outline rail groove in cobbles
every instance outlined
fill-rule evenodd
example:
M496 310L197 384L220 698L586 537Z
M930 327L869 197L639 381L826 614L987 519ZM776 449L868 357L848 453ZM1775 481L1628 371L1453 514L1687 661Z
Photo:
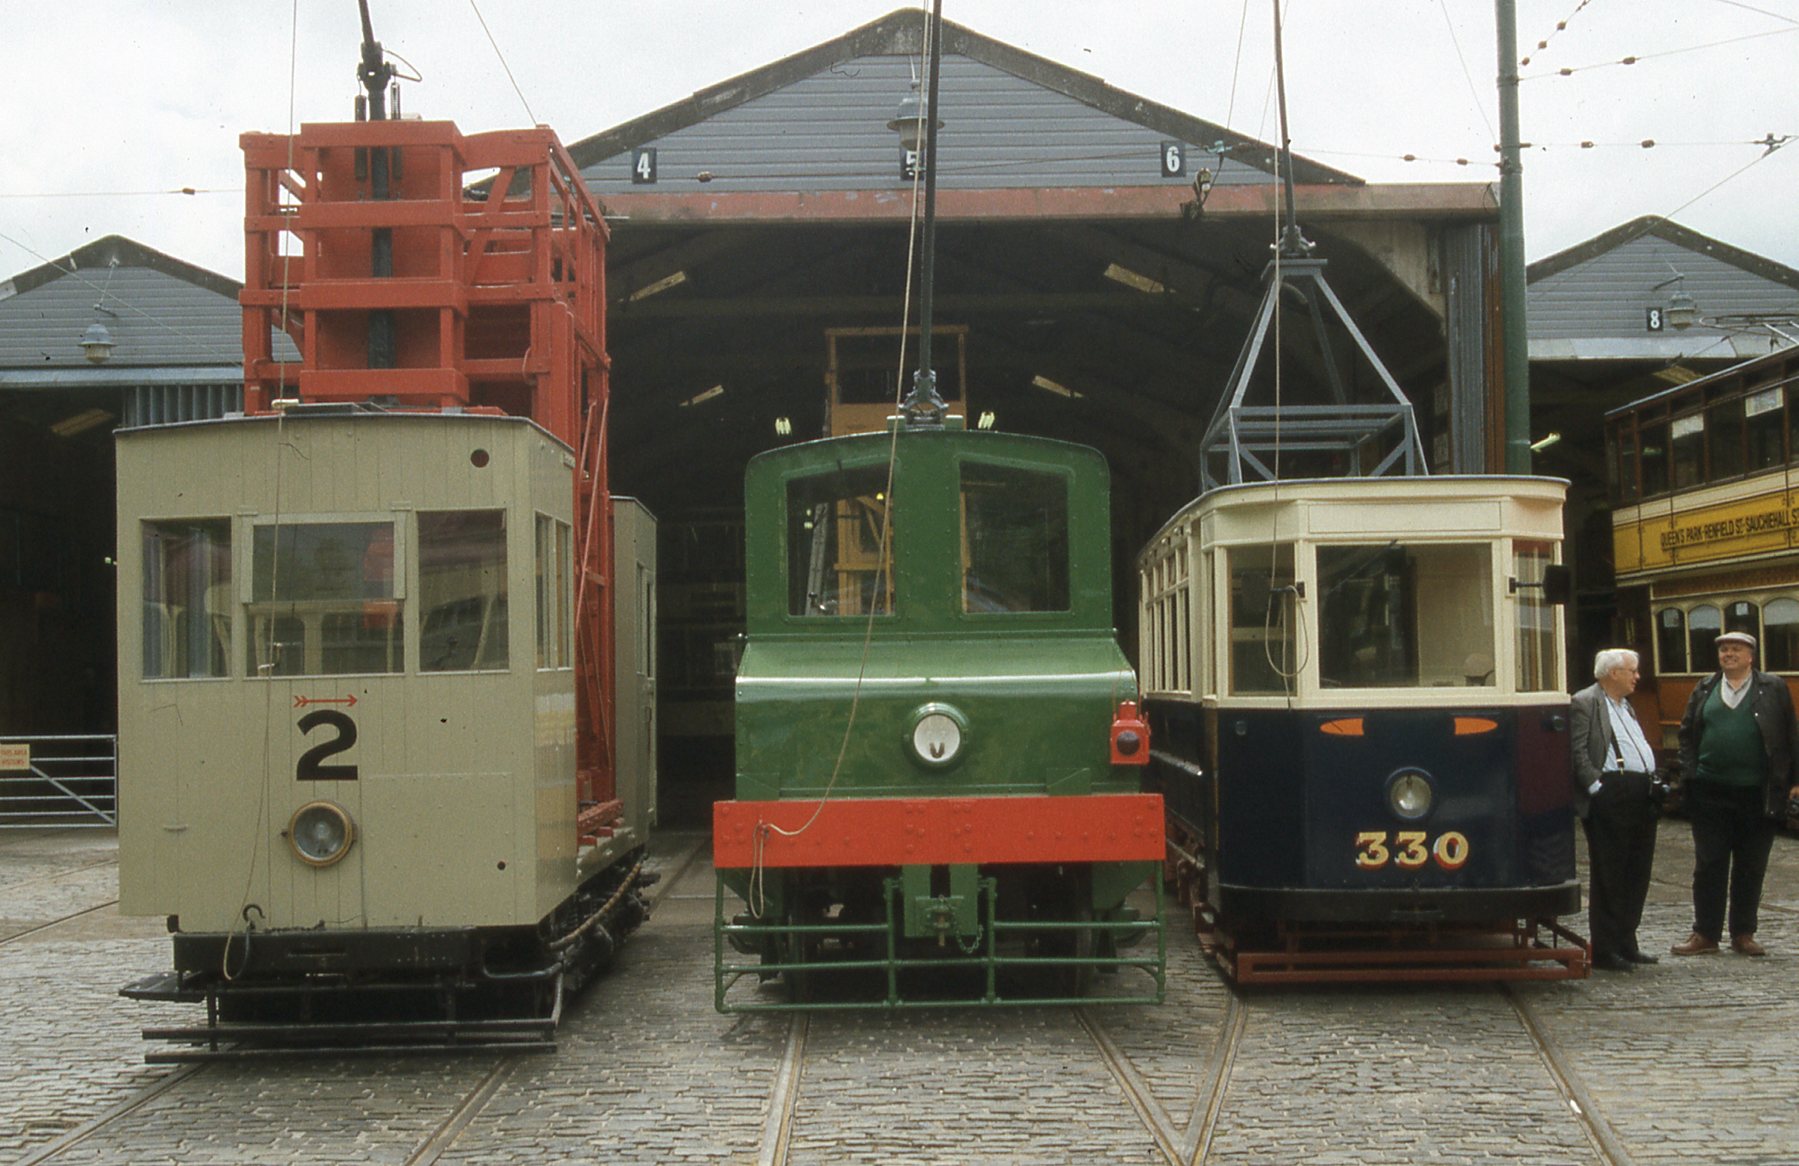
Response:
M167 1070L142 1064L137 1029L170 1013L115 998L117 984L167 964L168 941L160 922L117 917L97 839L0 841L0 932L20 933L0 954L0 1161L42 1164L178 1162L186 1166L304 1166L352 1160L390 1166L493 1166L525 1160L543 1163L932 1166L977 1160L1011 1166L1089 1159L1126 1166L1233 1166L1262 1163L1659 1166L1703 1162L1792 1166L1799 1130L1787 1069L1799 1005L1790 989L1799 960L1799 839L1778 840L1761 924L1769 958L1667 956L1689 927L1691 848L1682 824L1665 822L1642 939L1661 964L1584 981L1506 985L1381 985L1235 991L1221 982L1190 935L1169 936L1168 1001L1162 1006L718 1016L711 1008L712 874L696 834L662 851L656 915L603 976L569 1006L555 1054L326 1059Z

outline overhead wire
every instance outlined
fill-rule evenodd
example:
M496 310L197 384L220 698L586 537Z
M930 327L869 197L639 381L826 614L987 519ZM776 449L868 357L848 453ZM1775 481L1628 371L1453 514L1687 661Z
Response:
M44 199L105 197L114 198L175 195L190 196L220 194L242 194L242 188L209 188L182 187L150 190L78 191L12 192L0 192L0 199Z
M516 79L503 52L498 44L482 14L476 0L469 0L469 4L495 52L506 75L533 125L540 124Z
M228 357L240 354L208 342L171 324L166 320L137 306L113 293L109 299L128 312L195 346L198 351L211 355ZM87 277L73 261L72 255L66 256L61 260L51 259L4 231L0 231L0 239L35 257L41 262L99 294L105 294L105 288Z
M1635 65L1647 61L1717 48L1772 36L1789 35L1799 31L1799 24L1791 28L1766 30L1711 42L1648 53L1632 54L1612 60L1600 61L1578 66L1566 66L1552 71L1519 76L1521 82L1571 76L1604 68Z
M1536 51L1542 51L1547 50L1554 39L1567 29L1570 22L1584 9L1588 6L1591 0L1579 0L1573 11L1557 22L1553 30L1537 42ZM1521 67L1530 64L1531 57L1526 56L1520 62Z
M248 916L253 907L260 916L265 913L251 901L259 852L269 828L270 772L274 715L274 692L273 673L280 646L272 639L276 624L271 612L266 662L258 661L257 675L263 682L264 710L258 803L247 863L245 883L237 915L228 926L221 952L220 975L228 982L236 978L229 966L231 939L240 919L244 926L244 951L238 974L247 969L254 925ZM270 603L278 600L285 451L285 409L277 404L274 479L273 543L270 555ZM299 0L293 0L290 21L290 65L287 131L287 168L294 168ZM282 286L279 333L288 336L291 251L281 233L276 233L277 245L282 255ZM278 362L278 399L285 399L287 361ZM254 638L254 625L246 618L245 633Z
M886 589L892 586L890 560L895 471L901 423L890 426L887 465L874 584L865 615L862 644L846 722L831 773L813 811L801 825L790 830L768 821L758 821L752 835L752 857L749 906L753 917L762 918L765 911L765 852L767 836L775 834L790 838L802 835L817 822L838 783L853 735L872 646L872 634ZM903 412L904 388L912 296L918 258L921 209L920 188L926 166L938 165L934 154L913 168L911 201L896 383L895 412ZM921 64L926 66L937 47L932 41L933 25L923 1L926 33L921 39ZM937 112L921 100L918 114L921 131L925 117L936 118Z
M1468 86L1473 103L1487 130L1490 137L1498 138L1477 88L1456 34L1454 24L1449 14L1446 0L1438 0L1438 5L1443 17L1456 57Z
M1243 50L1248 17L1249 0L1243 0L1240 10L1239 28L1233 62L1233 70L1224 125L1229 126L1232 121L1241 68Z

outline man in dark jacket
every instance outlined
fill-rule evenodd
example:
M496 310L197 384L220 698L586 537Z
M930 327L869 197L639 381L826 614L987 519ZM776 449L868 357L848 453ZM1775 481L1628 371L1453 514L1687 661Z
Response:
M1687 783L1686 801L1696 855L1693 889L1695 914L1692 935L1670 949L1677 956L1717 953L1726 922L1726 902L1732 949L1743 955L1763 956L1766 950L1755 940L1761 891L1775 830L1789 796L1799 796L1793 761L1799 756L1799 730L1789 690L1780 676L1754 670L1756 640L1745 632L1727 632L1715 638L1721 670L1696 684L1679 727L1680 756Z

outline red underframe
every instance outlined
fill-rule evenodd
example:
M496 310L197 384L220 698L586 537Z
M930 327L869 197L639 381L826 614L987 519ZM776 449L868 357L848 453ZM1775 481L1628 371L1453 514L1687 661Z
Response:
M820 804L816 800L720 802L714 806L714 866L725 869L750 868L755 862L755 835L762 825L779 828L765 830L761 860L763 867L848 867L998 863L1161 861L1165 855L1162 797L1157 794L1111 794L1107 795L845 799L828 801L808 827Z

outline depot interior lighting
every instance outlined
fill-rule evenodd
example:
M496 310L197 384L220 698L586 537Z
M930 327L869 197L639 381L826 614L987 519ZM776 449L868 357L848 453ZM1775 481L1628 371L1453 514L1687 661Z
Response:
M638 302L679 286L689 280L685 270L675 272L651 283L631 293L626 299L630 302Z
M1105 277L1139 291L1151 294L1162 294L1168 290L1165 284L1150 277L1121 266L1113 262L1103 271Z
M1081 399L1083 394L1040 374L1032 378L1031 384L1035 387L1053 394L1072 399Z
M686 408L702 404L722 395L725 391L725 387L721 384L717 384L680 403L680 407Z
M91 408L71 415L51 425L50 430L59 437L68 438L113 420L113 414L97 408Z

